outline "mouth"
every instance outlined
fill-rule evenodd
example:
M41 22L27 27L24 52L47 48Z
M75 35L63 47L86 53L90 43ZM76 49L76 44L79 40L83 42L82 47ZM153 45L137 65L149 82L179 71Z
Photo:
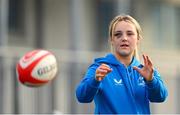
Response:
M123 44L119 46L122 48L128 48L130 46L127 44Z

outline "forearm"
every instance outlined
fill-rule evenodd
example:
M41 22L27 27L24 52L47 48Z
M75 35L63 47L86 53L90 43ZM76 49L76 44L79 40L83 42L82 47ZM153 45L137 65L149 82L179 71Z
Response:
M165 101L166 98L168 94L167 90L164 84L163 85L163 81L158 77L154 77L152 81L146 83L148 91L148 97L151 102L161 102Z
M77 88L76 91L76 96L79 102L83 103L87 103L92 101L94 97L98 90L100 82L95 80L95 77L90 77L92 78L84 79Z

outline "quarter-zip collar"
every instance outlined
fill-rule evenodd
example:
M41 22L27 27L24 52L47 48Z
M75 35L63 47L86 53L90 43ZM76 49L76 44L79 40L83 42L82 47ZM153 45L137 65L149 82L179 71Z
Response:
M114 65L118 65L123 66L125 65L123 64L118 60L117 59L112 53L107 54L105 57L98 58L94 60L96 61L94 62L103 63ZM140 66L141 65L139 61L134 57L133 58L130 64L127 68L135 66Z

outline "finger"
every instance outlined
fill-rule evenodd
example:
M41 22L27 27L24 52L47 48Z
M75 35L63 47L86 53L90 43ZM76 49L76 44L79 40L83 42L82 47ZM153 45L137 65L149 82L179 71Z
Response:
M108 67L104 66L100 66L99 69L108 70L106 71L112 70Z
M99 82L100 81L106 76L104 74L100 73L98 74L96 74L96 78Z
M147 57L148 65L152 67L152 65L153 65L151 60L150 60L149 56L145 56Z
M141 69L135 66L132 68L134 69L140 73L141 73Z
M106 64L105 65L104 63L100 65L103 67L110 68L110 66Z
M144 65L147 66L147 60L145 55L143 54Z
M108 73L112 71L112 69L110 68L102 67L98 69L106 70Z
M100 81L104 78L99 76L98 76L95 78L99 81Z
M107 74L111 71L101 69L97 69L96 71L96 75L99 74L103 74L101 75L106 76L106 74Z
M106 74L101 73L97 73L96 76L97 77L103 77L101 78L105 77Z
M109 67L107 64L103 63L100 65L104 66Z
M110 72L113 70L106 64L101 64L99 68L104 70L108 70L106 71Z
M106 68L100 67L102 68L98 68L98 71L108 73L112 71L111 69L107 68Z
M98 77L97 80L100 81L104 78Z
M149 68L152 73L154 72L152 71L154 71L152 62L149 57L148 55L147 57L149 65L150 68Z
M107 74L108 72L108 70L98 68L96 71L97 75L98 73Z

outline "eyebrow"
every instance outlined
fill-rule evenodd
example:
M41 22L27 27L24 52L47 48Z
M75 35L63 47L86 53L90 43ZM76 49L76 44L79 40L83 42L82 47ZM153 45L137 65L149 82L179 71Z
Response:
M123 31L117 30L119 31L114 31L114 33L119 33ZM128 32L133 32L135 31L129 30L125 31Z
M119 33L123 31L121 31L117 30L119 31L114 31L114 33Z

